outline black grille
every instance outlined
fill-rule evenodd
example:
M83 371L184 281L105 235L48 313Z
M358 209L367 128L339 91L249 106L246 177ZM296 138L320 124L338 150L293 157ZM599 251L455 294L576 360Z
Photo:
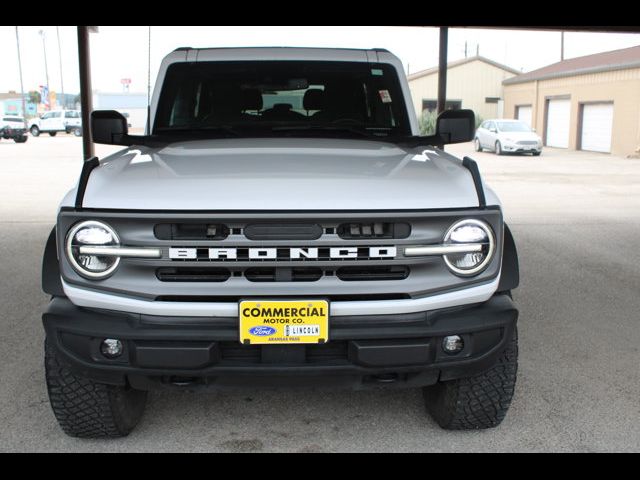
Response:
M305 364L334 364L338 362L344 362L348 360L348 341L330 341L323 344L311 344L303 346L305 350L304 361ZM262 364L262 346L258 345L243 345L238 342L219 342L221 362L226 362L234 364Z
M340 238L347 239L363 239L378 238L382 239L389 238L394 238L401 239L409 237L411 230L411 226L406 223L370 222L360 222L356 223L347 223L339 225L337 229L337 233Z
M314 240L318 239L322 236L323 230L321 226L317 224L251 224L244 227L244 233L247 238L253 240Z
M271 268L265 267L248 268L244 273L247 280L254 282L311 282L319 280L322 276L323 272L321 268L306 267L286 268L275 267Z
M225 268L195 268L187 267L173 268L168 267L164 268L158 268L156 272L157 277L160 281L167 282L225 282L231 275L229 270Z
M342 267L337 270L336 275L340 280L347 281L371 281L394 280L401 280L407 278L409 274L409 268L405 266L356 266L354 267Z
M226 225L220 224L196 223L166 223L154 225L154 235L161 240L220 240L228 237L230 230Z

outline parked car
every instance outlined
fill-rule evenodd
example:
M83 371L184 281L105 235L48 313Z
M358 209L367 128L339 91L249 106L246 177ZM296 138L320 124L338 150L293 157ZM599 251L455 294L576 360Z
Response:
M6 116L1 118L0 125L0 138L9 139L13 139L17 143L23 143L27 141L27 138L24 118L16 116Z
M58 132L72 133L76 136L81 136L82 132L81 115L79 110L52 110L45 113L31 122L29 126L30 134L36 137L40 135L40 133L45 132L54 137Z
M475 150L479 152L485 149L493 151L498 155L506 153L530 153L536 156L540 155L542 150L542 140L528 124L520 120L500 119L491 119L483 122L476 131L474 142Z
M44 253L43 288L52 297L44 313L46 378L51 406L63 430L74 437L114 437L127 435L141 418L149 390L217 388L260 385L377 388L387 386L423 387L427 410L444 429L474 429L494 427L504 419L514 391L517 371L517 310L510 293L519 283L517 251L497 196L482 180L477 165L470 157L462 160L443 151L445 144L468 142L474 138L475 116L471 110L447 110L436 119L436 136L421 136L401 60L386 50L280 48L176 50L162 61L146 135L129 135L126 118L114 110L92 112L91 131L95 143L130 147L101 159L86 160L78 183L62 201ZM264 101L273 94L287 100L274 103Z

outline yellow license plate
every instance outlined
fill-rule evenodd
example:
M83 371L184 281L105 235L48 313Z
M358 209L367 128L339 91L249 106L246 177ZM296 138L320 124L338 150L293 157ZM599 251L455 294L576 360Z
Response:
M241 301L239 310L240 342L244 344L311 344L324 343L328 341L329 303L325 300L268 301L259 300Z

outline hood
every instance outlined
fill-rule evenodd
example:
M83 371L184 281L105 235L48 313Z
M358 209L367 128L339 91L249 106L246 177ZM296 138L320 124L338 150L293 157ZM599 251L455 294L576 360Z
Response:
M202 140L177 143L162 148L132 147L105 158L91 174L84 197L84 207L100 209L187 210L377 210L463 208L479 206L471 175L461 164L460 160L440 150L419 148L407 150L390 143L349 139L255 138Z
M534 132L500 132L499 137L506 139L508 138L514 141L522 141L526 140L531 141L538 141L540 138L538 134Z

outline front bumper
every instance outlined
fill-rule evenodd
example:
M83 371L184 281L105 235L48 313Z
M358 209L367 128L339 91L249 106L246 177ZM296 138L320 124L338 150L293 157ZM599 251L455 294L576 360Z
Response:
M23 128L21 129L5 128L0 135L4 137L5 138L13 138L25 136L27 131Z
M67 298L53 298L42 317L47 337L63 361L79 374L99 382L120 385L128 383L136 388L151 389L167 386L194 387L205 386L212 387L269 385L310 386L328 385L360 388L389 384L408 386L425 386L439 381L465 377L489 368L494 363L515 330L518 312L510 298L500 293L482 304L407 314L331 317L330 322L330 342L321 345L247 346L239 344L238 318L165 317L87 309L75 306ZM118 338L125 344L123 353L118 359L107 359L100 352L100 344L104 338ZM441 347L443 337L454 334L462 336L465 346L457 355L446 354Z
M541 152L542 148L541 144L533 145L525 145L514 143L507 143L505 142L502 146L503 151L513 153L534 153Z

